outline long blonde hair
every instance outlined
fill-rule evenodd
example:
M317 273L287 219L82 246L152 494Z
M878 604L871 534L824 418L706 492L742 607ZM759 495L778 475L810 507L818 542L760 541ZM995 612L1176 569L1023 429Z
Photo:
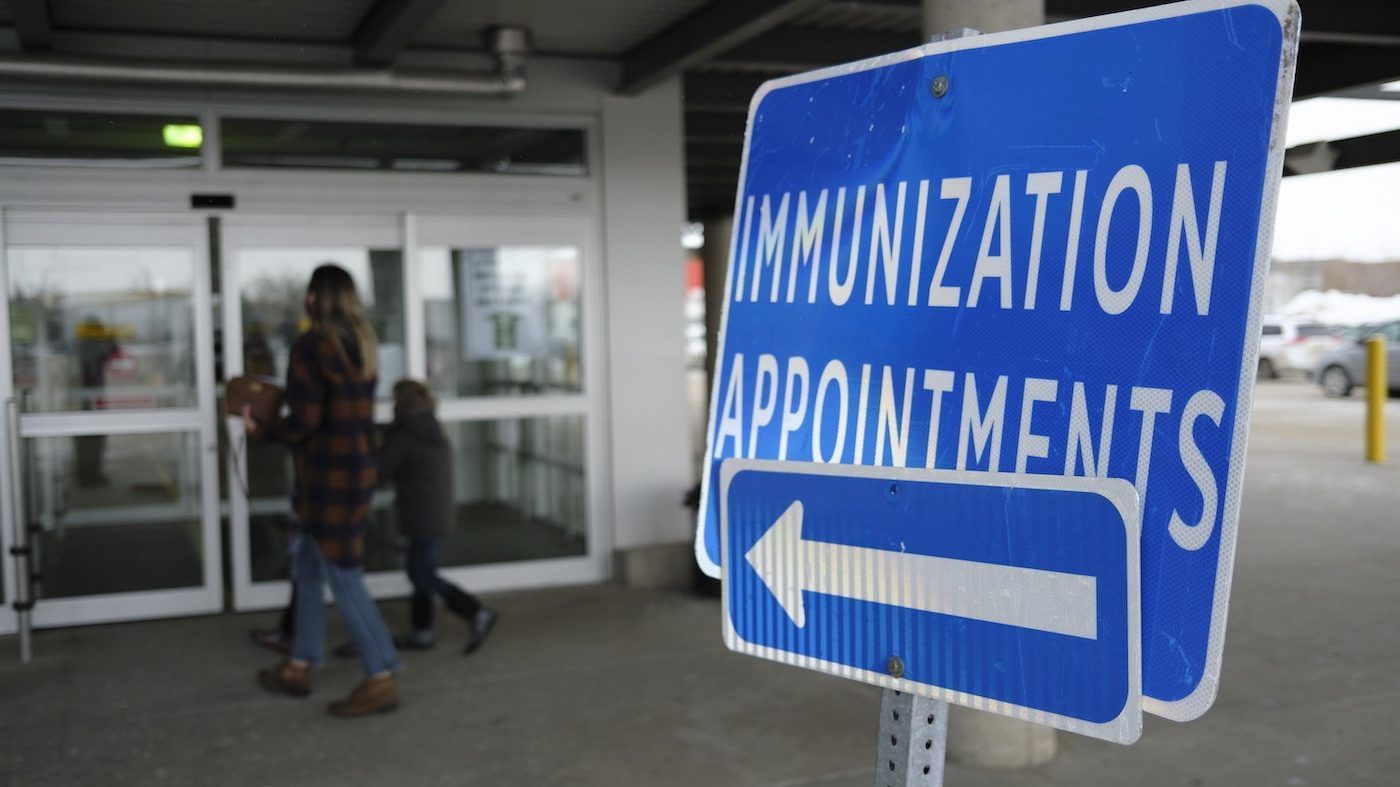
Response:
M353 279L345 269L333 264L322 264L313 271L307 293L314 295L314 303L309 304L311 326L344 348L345 339L351 339L359 351L361 377L370 378L377 376L378 368L377 339L358 296Z

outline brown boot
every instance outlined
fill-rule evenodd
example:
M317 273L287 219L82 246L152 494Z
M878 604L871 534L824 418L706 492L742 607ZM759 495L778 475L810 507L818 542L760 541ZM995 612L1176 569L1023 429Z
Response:
M289 660L283 660L273 668L260 670L257 675L258 682L266 689L275 693L281 693L296 697L303 697L309 694L311 690L311 675L309 666L299 666L294 664Z
M343 718L353 718L373 714L390 712L398 708L398 699L396 683L392 674L378 677L370 677L361 682L345 699L330 703L326 709L331 715Z

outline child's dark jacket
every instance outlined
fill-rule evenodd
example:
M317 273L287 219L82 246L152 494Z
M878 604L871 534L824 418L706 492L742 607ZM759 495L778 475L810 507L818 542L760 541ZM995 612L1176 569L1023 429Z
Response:
M453 521L453 450L434 414L430 410L405 414L400 412L386 432L379 456L379 475L382 483L393 482L396 488L396 504L399 526L404 535L418 538L444 536L449 532Z

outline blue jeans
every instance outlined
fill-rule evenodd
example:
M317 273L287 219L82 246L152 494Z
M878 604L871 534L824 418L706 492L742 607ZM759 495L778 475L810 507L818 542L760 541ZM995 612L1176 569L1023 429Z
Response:
M431 632L434 627L434 596L441 596L449 609L470 623L481 606L479 600L447 580L437 573L438 558L443 541L442 537L410 537L405 558L405 569L413 588L411 600L411 620L413 628L419 632Z
M325 560L314 538L303 535L294 540L293 580L295 588L296 620L291 657L318 666L324 662L325 636L325 610L322 593L323 582L329 584L336 606L351 639L358 648L363 667L367 675L396 671L402 666L388 631L364 583L362 568L343 568Z

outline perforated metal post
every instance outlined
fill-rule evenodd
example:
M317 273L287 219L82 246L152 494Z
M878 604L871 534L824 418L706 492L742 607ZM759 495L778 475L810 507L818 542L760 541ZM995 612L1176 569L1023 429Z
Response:
M874 782L876 787L940 787L943 781L948 719L948 703L887 689L883 691L878 728L877 760L875 765Z

